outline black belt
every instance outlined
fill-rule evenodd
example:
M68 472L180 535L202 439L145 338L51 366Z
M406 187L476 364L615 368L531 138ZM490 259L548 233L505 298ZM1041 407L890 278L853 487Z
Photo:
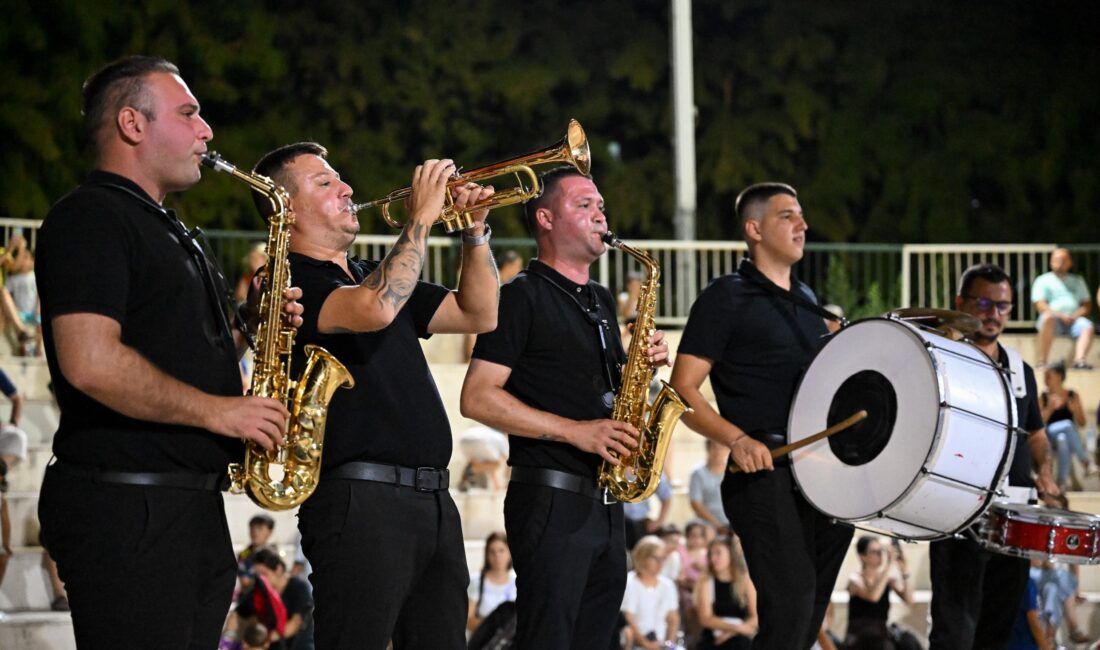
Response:
M446 490L449 488L449 470L428 467L412 468L400 466L366 462L350 462L322 474L322 479L347 479L379 482L414 488L418 491L426 492Z
M161 472L130 472L102 470L90 467L70 464L56 459L46 469L72 477L104 483L140 486L165 487L194 490L213 491L226 491L229 486L228 473Z
M607 492L606 488L600 486L594 478L551 469L517 466L512 468L510 482L522 484L536 485L569 491L586 496L602 502L607 505L619 502Z

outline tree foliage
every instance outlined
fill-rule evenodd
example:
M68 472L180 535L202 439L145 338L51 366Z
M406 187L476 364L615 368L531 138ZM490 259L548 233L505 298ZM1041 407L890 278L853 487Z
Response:
M287 142L311 139L330 147L332 161L365 200L408 184L413 165L427 157L450 156L468 169L547 145L561 138L570 116L584 123L593 147L596 176L617 229L628 236L670 237L673 205L668 0L474 2L339 0L317 3L271 0L117 3L44 0L10 4L0 31L0 74L5 81L0 130L7 145L0 153L0 216L39 217L92 166L80 146L79 85L97 66L135 51L158 54L178 63L216 133L212 147L240 166L249 166L265 152ZM821 3L817 0L695 0L693 8L700 238L733 238L731 203L738 190L750 182L777 178L797 185L816 239L832 241L945 242L1035 240L1096 241L1098 225L1088 212L1100 192L1098 122L1100 51L1091 44L1100 9L1089 0L926 3L917 1ZM197 188L170 200L189 222L215 227L257 229L257 218L240 183L208 176ZM499 235L522 235L517 208L493 218ZM380 220L366 215L364 232L387 232Z

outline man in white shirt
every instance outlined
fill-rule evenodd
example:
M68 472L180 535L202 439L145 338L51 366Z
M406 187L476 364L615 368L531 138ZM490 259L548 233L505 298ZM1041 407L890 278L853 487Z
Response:
M1048 365L1050 350L1055 336L1070 336L1076 340L1073 368L1092 369L1086 359L1095 333L1094 324L1086 317L1092 308L1087 284L1081 276L1069 272L1073 264L1070 252L1064 248L1059 248L1052 252L1050 259L1050 271L1037 277L1031 288L1031 299L1039 314L1037 325L1039 333L1039 352L1038 367L1042 368Z

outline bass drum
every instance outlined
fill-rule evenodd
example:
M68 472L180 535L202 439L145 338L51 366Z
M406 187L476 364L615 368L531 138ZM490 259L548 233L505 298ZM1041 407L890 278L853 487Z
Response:
M856 322L834 335L818 353L800 381L789 418L788 439L793 443L841 421L861 409L868 410L868 418L849 429L791 454L793 476L805 497L818 510L836 519L891 536L912 540L943 539L971 525L988 507L1011 462L1015 446L1016 403L1006 373L975 346L889 317Z

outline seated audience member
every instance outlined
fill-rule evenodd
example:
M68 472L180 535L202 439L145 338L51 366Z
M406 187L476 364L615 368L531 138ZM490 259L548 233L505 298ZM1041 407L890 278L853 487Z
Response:
M728 529L729 523L724 511L721 498L721 484L725 475L729 454L728 448L709 439L705 439L707 459L705 464L697 466L691 473L689 484L689 498L691 507L696 516L708 522L717 529Z
M516 595L516 576L512 566L512 560L506 534L502 532L493 532L487 537L482 570L471 577L469 589L469 608L467 628L470 632L476 631L486 618L504 602L514 602Z
M463 492L471 488L484 488L491 487L495 490L503 489L501 470L505 468L509 450L507 435L486 426L475 426L465 429L459 436L459 448L467 460L458 489Z
M625 538L627 548L633 548L643 536L656 534L666 523L670 512L672 493L672 489L667 474L661 476L656 492L645 500L635 503L623 503ZM651 505L655 498L660 503L657 519L650 519Z
M695 585L707 573L708 555L707 549L715 534L713 527L701 520L692 520L685 528L685 544L681 552L681 572L676 582L679 589L681 614L686 635L690 638L695 638L701 630L695 609L694 593Z
M888 635L889 595L892 590L907 604L912 604L912 587L905 560L899 546L886 547L876 536L862 536L857 543L857 552L860 562L860 570L851 574L848 581L849 603L849 618L845 645L849 648L895 648Z
M1006 650L1053 650L1054 646L1045 631L1041 621L1038 591L1034 580L1029 578L1025 597L1019 608L1019 613L1012 631Z
M4 371L0 368L0 393L3 393L12 403L10 415L8 420L11 425L18 426L21 416L24 402L16 387Z
M1038 367L1043 367L1048 363L1050 350L1055 336L1070 336L1076 340L1073 368L1090 369L1087 357L1095 332L1093 324L1087 317L1091 308L1091 299L1087 285L1082 277L1069 272L1073 264L1070 252L1064 248L1058 248L1050 255L1050 271L1037 277L1031 286L1031 300L1039 313L1037 328L1039 332L1039 352Z
M1076 456L1083 466L1085 475L1089 473L1089 459L1082 440L1079 427L1085 427L1086 421L1082 401L1076 392L1065 387L1064 382L1066 373L1064 364L1059 361L1048 365L1044 370L1046 389L1040 396L1039 401L1042 416L1051 445L1057 455L1056 481L1059 488L1065 491L1070 474L1072 461L1071 456Z
M662 565L661 573L675 584L679 579L682 569L684 547L679 529L673 524L668 524L657 530L657 536L661 538L665 545L665 559Z
M27 451L27 443L26 434L10 425L5 425L0 434L0 584L2 584L9 562L13 554L11 535L12 528L8 501L6 495L9 487L7 474L10 469L25 459Z
M256 581L252 588L242 593L236 609L231 613L227 628L234 624L243 633L249 623L257 621L267 627L271 647L281 650L304 650L313 648L312 633L313 600L309 586L302 578L290 575L285 563L272 548L260 548L252 556Z
M242 582L242 589L248 588L254 560L253 555L261 549L266 548L273 533L275 522L273 518L265 513L261 513L252 517L249 522L249 532L250 544L237 555L238 566L238 576Z
M708 571L695 586L695 605L699 621L703 631L696 650L746 650L752 647L752 640L758 629L756 602L756 591L750 579L737 537L719 536L708 545Z
M665 647L665 642L675 646L679 633L679 614L677 592L673 582L661 574L661 567L665 558L665 544L658 536L646 535L638 541L631 553L634 568L628 576L621 611L627 623L624 629L624 649L658 650Z
M0 312L5 327L10 326L18 344L15 350L16 354L25 355L34 347L41 350L40 341L37 291L33 271L33 257L30 252L25 238L19 233L12 235L7 247L0 249L0 270L3 274L3 287L0 291Z

